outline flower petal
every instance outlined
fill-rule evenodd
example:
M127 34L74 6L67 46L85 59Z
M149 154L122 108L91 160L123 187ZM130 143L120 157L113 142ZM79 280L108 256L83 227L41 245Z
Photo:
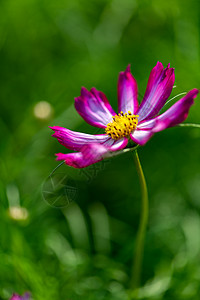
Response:
M14 293L10 299L11 300L29 300L30 298L30 294L29 293L25 293L23 296L17 295L19 294Z
M112 138L108 138L107 141L103 142L102 145L107 146L105 147L109 148L110 151L115 151L120 150L124 148L125 148L128 143L128 138L124 137L124 138L119 139L121 140L113 140Z
M176 125L182 122L187 118L189 110L191 106L194 102L194 99L197 95L199 91L196 89L194 89L189 92L182 98L169 108L167 111L160 115L150 120L141 122L137 125L138 130L152 130L153 132L157 132Z
M155 132L158 132L170 127L174 126L182 122L187 118L189 110L191 106L194 102L194 99L197 95L199 91L197 89L193 89L186 95L172 106L165 112L159 116L156 117L150 120L139 123L136 130L131 134L130 135L131 139L136 143L143 145L150 139Z
M155 118L153 118L153 119L145 121L141 121L143 122L138 123L137 128L139 130L151 130L155 125Z
M67 129L62 127L57 126L51 127L50 126L51 129L55 131L55 132L52 136L58 139L58 142L67 148L71 150L78 151L83 147L83 145L91 143L102 143L107 141L107 140L111 138L109 137L105 134L92 135L78 132Z
M148 130L137 130L137 129L132 133L130 135L131 139L137 144L141 145L141 146L147 143L148 140L152 137L153 133L152 131Z
M156 123L153 129L153 132L158 132L167 128L170 127L174 126L182 122L187 118L191 105L193 105L194 101L199 91L200 90L194 89L190 91L185 96L178 101L165 112L159 116L155 118Z
M90 144L82 147L81 152L80 152L65 154L60 153L56 154L57 156L57 160L64 160L66 164L75 168L84 168L88 166L98 162L104 159L109 153L110 152L108 148L102 145L98 144Z
M13 294L11 298L9 299L12 300L21 300L22 299L21 296L20 296L17 294Z
M93 88L89 91L83 87L81 90L81 94L79 97L75 98L75 108L85 121L91 125L102 128L105 128L108 123L112 121L112 116L116 115L116 114L109 103L106 97L102 92L98 91L94 88Z
M80 152L65 154L60 153L56 154L57 156L57 160L64 160L67 165L77 168L83 168L93 164L102 160L107 157L111 156L111 153L115 151L123 149L127 145L128 141L128 139L127 138L123 138L117 141L114 140L110 138L107 138L107 141L102 144L98 143L94 143L86 144L85 145L81 147Z
M151 71L146 90L144 97L140 106L137 112L139 116L139 121L145 120L155 116L160 110L163 106L170 95L174 84L175 79L174 70L172 67L171 69L169 64L166 69L163 70L163 66L159 61Z
M137 110L138 109L137 92L137 85L136 81L132 75L130 71L130 64L125 71L120 73L118 83L118 102L119 112L123 111L125 113L129 111L134 114Z

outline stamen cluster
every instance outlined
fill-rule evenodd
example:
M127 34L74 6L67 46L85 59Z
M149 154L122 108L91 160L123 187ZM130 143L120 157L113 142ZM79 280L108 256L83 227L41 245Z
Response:
M113 121L107 124L107 126L105 130L106 134L108 135L115 140L117 140L123 137L128 137L132 131L136 129L138 122L138 115L133 115L129 110L128 113L123 113L122 111L117 115L113 116Z

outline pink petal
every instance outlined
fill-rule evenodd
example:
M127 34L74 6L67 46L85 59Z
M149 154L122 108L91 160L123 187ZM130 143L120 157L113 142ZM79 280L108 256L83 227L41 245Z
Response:
M147 143L148 140L152 137L153 133L152 131L148 130L137 130L137 129L132 133L130 135L131 139L137 144L141 145L141 146Z
M178 101L165 112L162 114L150 120L146 121L140 122L137 127L138 130L152 130L153 132L157 132L176 125L184 121L187 117L191 106L194 102L194 99L197 95L199 91L196 89L194 89L189 92L182 98Z
M84 168L88 166L98 162L104 159L109 152L109 149L102 145L98 144L90 144L82 147L81 152L80 152L65 154L60 153L56 154L57 156L57 160L64 160L66 164L75 168Z
M112 152L123 149L127 145L128 141L127 137L120 140L116 141L108 137L107 141L102 144L98 143L94 143L86 144L80 149L80 152L65 154L60 153L56 154L57 156L57 160L64 160L67 165L77 168L83 168L93 164L102 160L105 158L110 156Z
M137 126L137 129L142 130L142 129L147 130L151 130L155 125L155 118L152 119L147 121L145 121L139 122Z
M165 112L159 116L156 117L150 120L141 122L137 127L137 129L131 134L130 135L131 139L136 143L143 145L150 139L155 132L158 132L170 127L174 126L184 121L187 117L191 106L194 102L194 99L197 95L199 91L197 89L193 89L186 95L172 106Z
M92 135L78 132L67 129L62 127L57 126L51 127L50 126L51 129L55 131L55 132L52 136L58 139L58 142L67 148L71 150L78 151L79 152L83 145L91 143L102 143L107 141L107 140L111 138L109 137L105 134Z
M105 146L108 148L109 148L110 151L115 151L120 150L124 148L125 148L128 143L128 138L124 137L124 138L119 139L121 140L114 140L111 138L109 138L104 142L101 144Z
M192 106L197 95L199 91L196 89L194 89L189 92L183 98L178 101L165 112L159 116L155 118L156 123L153 129L153 132L157 132L176 125L183 122L187 117L189 112L190 107Z
M137 85L136 81L132 75L130 71L130 64L125 71L120 73L118 83L118 102L119 112L123 111L125 113L129 111L134 114L137 110L138 109L137 92Z
M163 66L159 61L151 71L146 90L144 97L140 106L137 112L139 116L139 121L145 120L155 116L161 109L170 95L175 81L174 69L172 68L168 65L166 69L163 70Z
M13 294L11 298L9 299L12 300L21 300L22 299L21 296L20 296L17 294Z
M112 116L116 115L116 114L109 103L106 97L102 92L98 91L94 88L93 88L89 91L83 87L81 90L81 94L79 97L75 98L75 107L78 112L86 122L87 122L91 125L102 128L105 128L108 123L112 121Z
M29 293L25 293L23 296L17 295L19 294L14 293L10 299L11 300L29 300L30 298L30 294Z

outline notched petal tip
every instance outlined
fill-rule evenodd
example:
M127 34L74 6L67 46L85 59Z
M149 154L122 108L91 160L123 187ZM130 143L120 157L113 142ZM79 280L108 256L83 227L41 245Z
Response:
M59 134L59 132L63 132L68 130L67 129L59 126L50 126L48 127L54 131L54 134L53 132L52 137L54 137L58 138Z
M88 166L98 162L105 158L108 154L109 153L109 149L108 148L104 146L99 144L94 143L89 145L84 145L80 150L80 152L68 153L69 154L57 153L56 156L57 156L56 160L61 161L59 160L64 160L66 164L72 167L77 168L84 168Z
M105 105L106 102L108 104L109 102L106 96L103 92L98 90L94 87L93 86L90 90L90 92L97 100L98 101L100 102L103 101ZM109 105L110 107L110 104ZM110 108L111 110L111 107Z
M82 86L81 89L81 96L88 96L89 92L86 88ZM78 97L77 96L77 98L78 98Z
M60 127L56 126L49 126L50 129L54 131L54 133L50 136L57 138L58 138L58 132L60 129Z
M130 111L134 114L136 112L138 108L137 93L137 83L130 71L130 64L129 64L124 72L120 72L118 82L118 111L121 112L121 111L126 112Z
M131 64L128 64L128 65L125 71L127 73L131 73Z
M55 131L54 126L47 126L54 131ZM56 127L56 126L55 125L55 127Z
M93 86L90 90L91 93L95 95L97 93L101 93L101 91L99 91L94 87Z
M192 89L189 93L191 93L195 99L196 95L197 96L200 91L200 89L197 89L196 88Z
M191 90L186 94L186 95L177 102L175 104L184 100L185 100L186 103L191 100L194 100L197 96L200 90L195 88ZM193 102L194 104L194 101Z
M159 61L158 60L155 66L152 70L154 70L154 68L158 68L163 69L164 68L162 63Z
M165 75L170 75L171 72L171 74L173 73L175 69L171 67L170 68L170 63L168 63L166 68L164 70L164 67L162 63L158 61L154 68L151 70L154 71L158 72L158 70L162 71L163 70Z
M131 71L130 67L131 69L131 65L129 63L128 65L125 70L126 71L121 71L119 74L119 79L125 78L124 77L125 75L125 77L129 76L130 73L132 77Z
M158 113L165 103L171 93L174 84L175 78L174 68L170 68L170 67L169 63L168 65L164 70L162 63L158 62L157 62L156 66L153 68L150 74L145 93L144 97L137 113L139 116L139 121L141 121L149 119L153 117Z
M57 161L64 160L65 160L65 158L66 154L60 153L55 153L56 159Z
M50 126L48 127L54 131L63 131L68 130L66 128L59 126Z
M169 76L174 76L175 70L175 68L171 68L167 67L165 70L165 78L167 76L171 77Z
M56 160L59 161L64 161L66 165L76 168L81 168L81 166L79 166L79 162L78 164L80 157L80 153L78 152L74 153L72 153L66 154L60 153L54 154L57 156Z

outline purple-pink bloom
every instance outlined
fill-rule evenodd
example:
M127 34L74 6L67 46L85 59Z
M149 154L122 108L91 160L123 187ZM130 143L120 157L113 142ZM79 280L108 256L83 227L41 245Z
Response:
M95 127L104 128L105 133L93 135L76 132L59 126L49 127L55 131L52 136L57 138L60 144L71 150L76 152L65 154L57 153L57 160L64 160L67 165L77 168L83 168L95 163L109 156L111 152L120 150L126 147L130 139L135 143L143 146L152 137L154 133L176 125L182 122L187 118L190 107L194 102L194 98L198 95L198 90L194 89L190 91L183 97L162 114L158 115L159 111L162 109L171 93L175 80L174 69L169 65L164 69L162 64L159 61L151 71L144 97L140 105L138 104L137 93L137 83L130 71L130 66L123 72L120 73L118 83L118 114L113 110L105 95L101 92L93 88L89 91L83 87L81 90L81 95L75 99L75 107L78 112L86 122Z
M22 296L19 295L14 293L11 298L10 300L30 300L30 294L28 293L26 293Z

